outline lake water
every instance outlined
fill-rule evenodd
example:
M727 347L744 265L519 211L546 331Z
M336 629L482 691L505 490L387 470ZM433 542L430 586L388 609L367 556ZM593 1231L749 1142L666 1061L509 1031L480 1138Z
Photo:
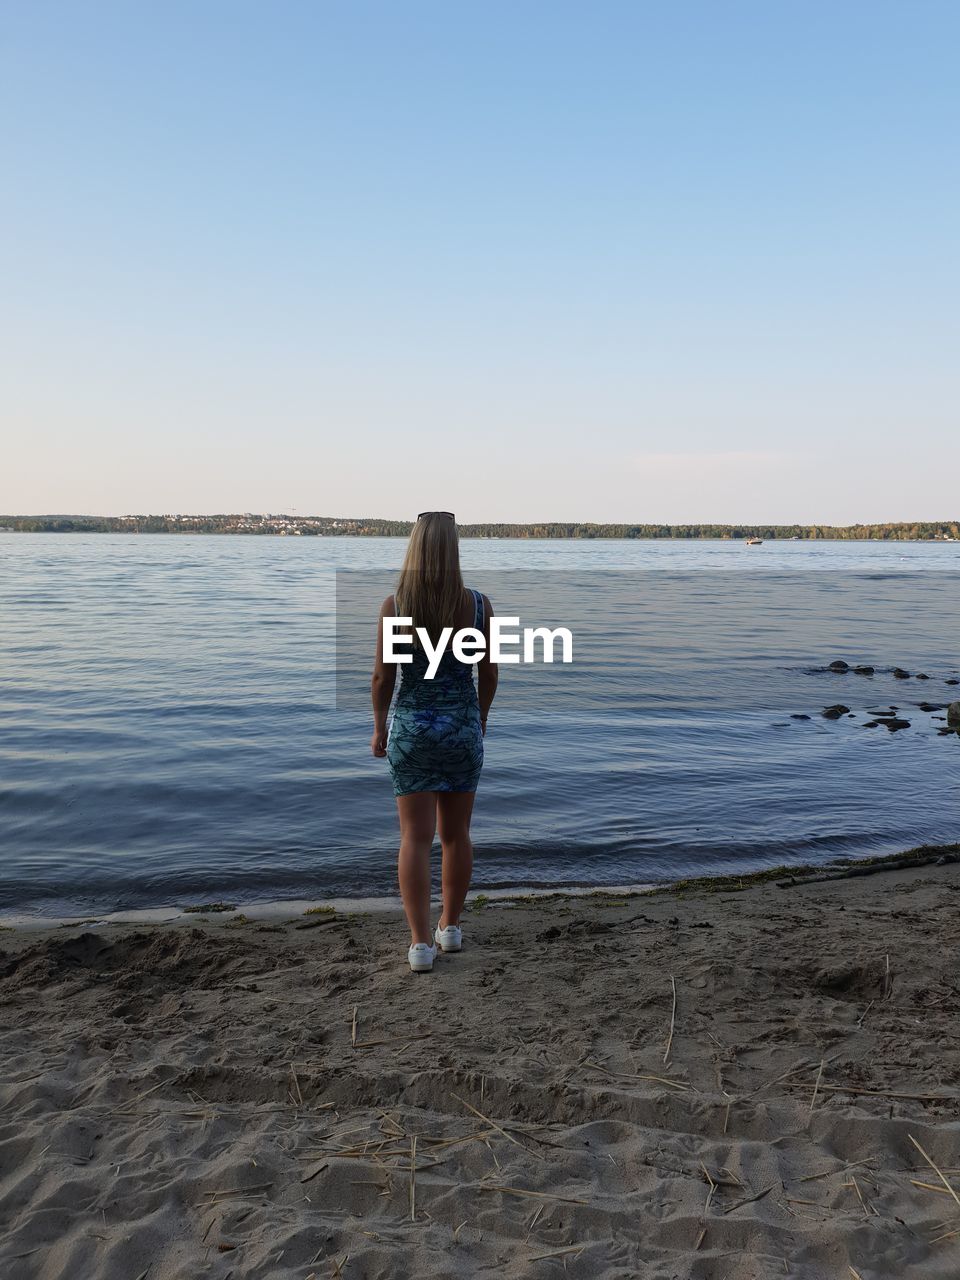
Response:
M491 595L498 612L537 612L532 622L574 623L575 660L571 668L502 668L475 817L476 887L625 884L894 850L960 838L960 736L944 734L943 705L959 696L960 574L960 545L876 543L589 542L489 540L462 543L465 580ZM393 893L397 820L386 766L370 755L366 684L375 618L356 616L336 634L337 572L376 594L403 558L402 540L279 537L6 534L0 542L0 910L60 914L186 904L213 897L237 901ZM835 657L875 666L874 675L831 675L822 669ZM893 708L911 727L892 733L869 714ZM852 713L825 720L822 709L837 702Z

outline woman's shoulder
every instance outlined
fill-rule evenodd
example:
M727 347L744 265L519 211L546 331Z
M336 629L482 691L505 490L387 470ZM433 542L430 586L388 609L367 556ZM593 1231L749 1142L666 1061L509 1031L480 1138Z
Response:
M386 617L396 616L396 603L394 594L390 594L384 600L380 609L381 616L388 616Z
M471 603L475 605L478 599L482 607L484 619L491 616L493 612L491 601L487 595L472 587L466 587Z

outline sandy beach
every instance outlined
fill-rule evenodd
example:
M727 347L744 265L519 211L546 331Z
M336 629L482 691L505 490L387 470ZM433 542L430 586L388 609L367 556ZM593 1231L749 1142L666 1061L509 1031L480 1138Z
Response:
M169 924L76 926L0 933L2 1124L0 1128L0 1274L7 1280L130 1280L533 1276L711 1280L953 1278L960 1275L960 865L949 862L832 881L704 885L653 894L477 903L465 919L463 953L439 958L432 975L412 975L405 964L406 932L398 912L300 915L274 924L216 912Z

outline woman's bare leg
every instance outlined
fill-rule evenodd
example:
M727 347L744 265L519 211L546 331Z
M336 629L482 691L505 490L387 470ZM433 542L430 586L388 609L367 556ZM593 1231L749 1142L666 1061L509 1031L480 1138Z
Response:
M437 795L433 792L420 792L396 797L401 830L401 839L398 860L398 876L402 901L411 933L411 942L434 944L430 923L430 852L436 830L437 816Z
M437 820L442 849L442 882L443 908L440 927L458 924L470 883L473 863L473 848L470 836L470 824L475 796L474 792L439 792L437 796Z

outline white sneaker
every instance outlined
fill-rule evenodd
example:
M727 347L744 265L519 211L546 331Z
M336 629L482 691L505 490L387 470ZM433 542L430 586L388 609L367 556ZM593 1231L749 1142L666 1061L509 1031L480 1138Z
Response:
M459 952L462 948L462 929L457 925L449 925L441 929L438 922L435 932L435 944L444 952Z
M428 972L432 970L438 947L423 943L417 943L410 946L408 952L408 961L413 972Z

